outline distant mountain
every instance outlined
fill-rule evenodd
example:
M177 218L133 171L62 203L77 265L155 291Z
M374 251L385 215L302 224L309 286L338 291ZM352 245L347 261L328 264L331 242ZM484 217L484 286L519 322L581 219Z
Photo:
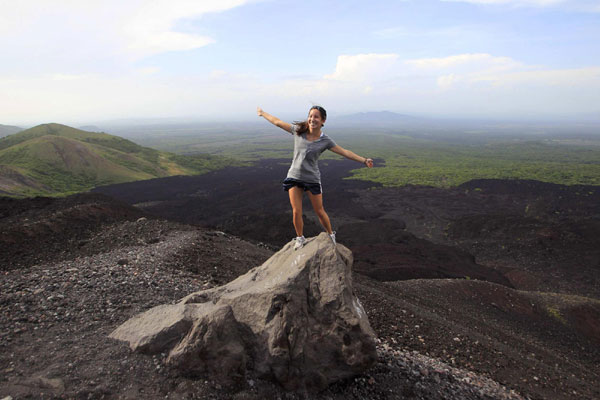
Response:
M0 137L2 137L16 133L22 131L23 129L16 126L14 126L4 125L0 124Z
M102 129L95 125L86 125L78 128L78 129L91 132L102 132Z
M349 124L365 124L386 125L402 123L412 123L410 124L426 121L426 119L403 114L396 113L388 111L380 111L376 112L364 112L339 116L335 117L333 124L338 124L342 125Z
M375 121L381 120L384 121L394 121L410 119L414 120L419 118L413 116L402 114L397 113L389 111L378 111L374 112L363 112L345 115L337 117L336 119L341 120L352 120Z
M61 195L84 191L102 185L177 175L193 175L228 166L228 159L211 156L181 156L140 146L128 140L108 134L87 132L63 125L53 123L40 125L0 139L0 195L22 196L45 195Z

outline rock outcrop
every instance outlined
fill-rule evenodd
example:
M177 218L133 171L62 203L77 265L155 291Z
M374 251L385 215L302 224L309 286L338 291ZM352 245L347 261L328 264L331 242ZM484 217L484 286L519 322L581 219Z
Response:
M190 294L176 304L158 306L130 319L111 333L109 337L128 342L133 350L146 353L168 353L167 363L188 374L207 375L225 380L242 379L251 375L275 380L289 390L319 390L336 381L362 372L376 361L375 336L362 306L353 292L351 275L352 253L343 245L334 246L327 234L323 233L309 240L301 250L293 251L293 242L289 243L263 264L223 286Z

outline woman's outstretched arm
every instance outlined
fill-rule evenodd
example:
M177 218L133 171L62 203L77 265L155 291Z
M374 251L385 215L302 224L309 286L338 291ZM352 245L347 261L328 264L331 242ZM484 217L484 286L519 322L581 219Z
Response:
M329 149L332 151L349 159L365 164L368 168L372 168L373 166L373 161L372 159L359 156L353 152L349 150L345 149L338 145L337 145Z
M292 133L291 127L292 128L291 124L283 121L276 117L269 114L264 111L259 107L257 107L257 115L264 118L271 123L280 128L285 130L290 133Z

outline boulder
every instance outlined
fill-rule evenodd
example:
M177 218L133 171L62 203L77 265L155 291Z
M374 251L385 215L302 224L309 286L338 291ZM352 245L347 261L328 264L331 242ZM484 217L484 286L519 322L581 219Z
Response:
M352 253L341 244L334 245L327 234L323 233L316 237L309 238L304 247L295 251L291 241L263 264L223 286L190 294L175 304L157 306L128 320L109 335L113 338L128 342L133 350L146 353L167 353L166 362L187 374L213 377L228 382L244 379L249 375L274 380L289 390L321 390L331 383L361 373L376 361L375 335L369 323L365 312L352 287L351 268L353 260Z

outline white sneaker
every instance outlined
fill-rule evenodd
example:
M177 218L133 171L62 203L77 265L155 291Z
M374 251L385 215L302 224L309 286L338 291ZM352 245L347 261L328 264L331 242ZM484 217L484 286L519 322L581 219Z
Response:
M334 231L330 234L329 235L334 245L336 245L336 231Z
M306 242L306 238L303 236L299 236L295 238L294 250L297 250L303 247L304 243Z

